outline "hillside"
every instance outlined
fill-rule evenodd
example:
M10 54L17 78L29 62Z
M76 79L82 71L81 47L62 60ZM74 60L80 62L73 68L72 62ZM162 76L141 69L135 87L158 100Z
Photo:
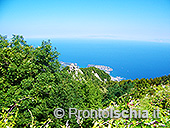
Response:
M94 81L97 80L103 81L104 82L112 80L111 79L110 75L106 73L106 72L95 67L90 67L86 68L80 68L83 72L85 76L86 79L90 79Z
M84 68L79 69L76 65L72 65L62 68L58 60L59 54L51 45L50 41L43 41L40 47L29 46L22 36L14 35L12 39L9 42L6 37L0 36L0 113L0 127L37 127L76 128L80 127L82 128L91 127L95 128L114 127L168 127L170 118L170 75L152 79L140 79L132 80L112 81L110 76L102 70L94 67ZM107 109L113 108L117 110L128 110L131 108L138 110L149 110L149 118L145 119L139 118L127 118L125 119L121 117L117 119L107 118L103 119L82 118L80 119L76 117L69 118L69 108L76 108L80 110L96 110L100 108ZM57 108L63 108L65 111L65 117L58 119L54 116L54 110ZM159 114L160 118L152 118L152 110L159 108L160 112Z

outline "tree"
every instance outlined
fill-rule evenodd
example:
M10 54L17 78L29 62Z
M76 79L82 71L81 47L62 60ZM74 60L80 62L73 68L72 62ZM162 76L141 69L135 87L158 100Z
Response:
M26 42L22 36L14 35L10 42L5 38L7 37L0 36L0 99L0 103L1 109L6 108L7 112L15 111L19 107L19 111L16 124L16 127L22 127L30 125L30 120L31 116L28 110L30 110L36 121L36 125L41 124L39 123L46 121L49 117L53 121L50 125L54 127L60 127L60 124L65 124L68 119L68 115L60 119L56 119L53 114L54 108L63 108L68 113L69 108L73 107L81 109L86 109L87 107L96 108L101 105L101 95L99 89L92 84L79 81L77 81L66 71L62 71L59 64L58 59L59 54L54 48L53 50L50 42L43 41L41 46L37 47L29 46ZM76 118L71 118L69 122L76 122ZM10 106L16 106L13 108Z

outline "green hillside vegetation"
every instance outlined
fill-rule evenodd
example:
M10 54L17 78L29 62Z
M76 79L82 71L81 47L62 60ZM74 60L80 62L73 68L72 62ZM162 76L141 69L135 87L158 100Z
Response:
M110 81L111 79L110 75L106 73L106 72L95 67L89 67L87 68L80 68L83 72L85 76L85 78L86 80L90 78L91 80L96 81L94 80L98 81L99 79L98 80L94 74L95 73L97 73L103 82L104 81L107 80L105 81Z
M68 128L67 124L72 128L76 128L80 127L84 128L120 127L155 127L153 126L165 127L169 127L170 113L170 75L152 79L121 80L120 82L112 81L109 75L103 71L94 67L75 69L77 70L70 70L69 67L62 68L58 60L59 54L54 47L52 48L50 41L43 41L40 47L29 46L22 36L14 35L9 42L6 37L0 35L0 110L0 127L45 127ZM150 114L149 119L110 119L110 118L98 120L88 118L79 120L73 117L69 120L68 113L69 108L76 108L80 110L104 108L108 108L109 106L118 110L127 110L131 107L138 109L148 110L150 112L159 107L161 119L152 119ZM63 108L66 113L64 117L60 119L56 118L53 113L56 108ZM97 73L100 79L93 74ZM151 122L156 121L156 124Z

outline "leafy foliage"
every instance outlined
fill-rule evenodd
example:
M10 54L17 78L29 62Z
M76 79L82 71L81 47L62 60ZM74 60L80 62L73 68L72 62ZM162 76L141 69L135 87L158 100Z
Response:
M52 48L50 41L43 41L40 47L29 46L22 36L14 35L9 42L6 37L0 36L0 107L1 114L0 121L0 127L68 127L68 126L73 127L91 127L95 128L102 127L143 127L166 126L170 125L169 120L170 92L169 88L170 75L152 79L123 80L119 82L113 81L107 73L94 67L84 68L80 68L83 73L76 76L75 71L70 74L69 67L62 69L58 59L59 54L56 50ZM156 108L160 108L160 114L161 118L157 120L153 124L154 118L153 120L149 114L149 119L108 119L103 120L85 119L77 119L73 116L70 120L68 117L68 112L69 108L76 108L80 110L104 108L109 108L112 107L119 110L128 109L131 107L138 109L149 110L150 113ZM66 115L61 119L54 118L53 112L57 108L64 108ZM97 73L100 79L96 77L95 73ZM132 101L134 105L129 105Z
M169 105L170 107L170 87L168 86L158 86L154 85L153 87L145 88L144 91L149 92L151 89L155 92L153 93L147 93L147 95L142 95L145 96L141 99L136 99L128 94L123 95L117 99L117 104L114 103L116 102L112 102L109 106L108 109L113 108L111 109L123 111L121 110L126 110L130 111L129 109L131 108L138 111L139 110L147 110L149 113L149 118L145 119L141 118L129 118L123 119L125 118L113 119L109 119L109 118L105 120L101 119L102 120L96 120L94 124L93 128L101 128L110 127L108 128L115 127L129 127L133 128L140 127L144 128L153 127L169 127L170 125L169 120L170 122L170 113L169 115L170 110ZM159 117L161 118L153 118L153 111L157 109L158 107L159 109ZM135 93L132 90L131 94Z
M91 79L95 81L99 81L94 75L94 73L97 73L103 82L104 80L105 82L105 79L108 81L112 80L111 79L110 75L106 73L104 73L106 72L95 67L89 67L87 68L80 68L83 72L85 75L85 79Z
M10 42L4 37L0 36L0 85L0 100L1 112L3 107L5 107L8 113L10 110L12 105L16 104L12 111L16 111L17 108L19 108L15 126L18 127L22 127L30 125L30 114L28 110L30 110L36 121L35 125L38 125L45 121L49 118L53 120L50 124L51 126L60 127L59 123L60 124L67 122L68 117L65 116L63 119L56 119L53 114L54 108L62 108L66 110L66 113L68 113L68 108L72 107L80 109L101 107L101 93L99 89L95 87L93 83L89 82L79 81L74 80L71 75L67 72L60 70L60 65L57 59L59 54L57 51L53 50L49 41L47 42L43 41L41 46L36 48L31 46L27 45L22 36L14 35ZM70 122L77 121L73 117ZM24 98L29 97L31 98Z

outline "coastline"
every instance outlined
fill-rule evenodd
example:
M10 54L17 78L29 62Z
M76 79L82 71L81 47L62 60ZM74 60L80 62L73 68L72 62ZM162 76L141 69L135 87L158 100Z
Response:
M122 80L125 80L125 78L118 76L114 77L109 74L111 74L112 71L113 73L113 69L112 68L108 66L102 65L88 64L86 68L91 67L95 67L106 72L106 73L110 75L112 82L113 81L118 81L118 82ZM61 66L66 67L67 66L74 65L78 68L80 67L76 64L78 63L65 62L61 61L59 61L61 65Z

